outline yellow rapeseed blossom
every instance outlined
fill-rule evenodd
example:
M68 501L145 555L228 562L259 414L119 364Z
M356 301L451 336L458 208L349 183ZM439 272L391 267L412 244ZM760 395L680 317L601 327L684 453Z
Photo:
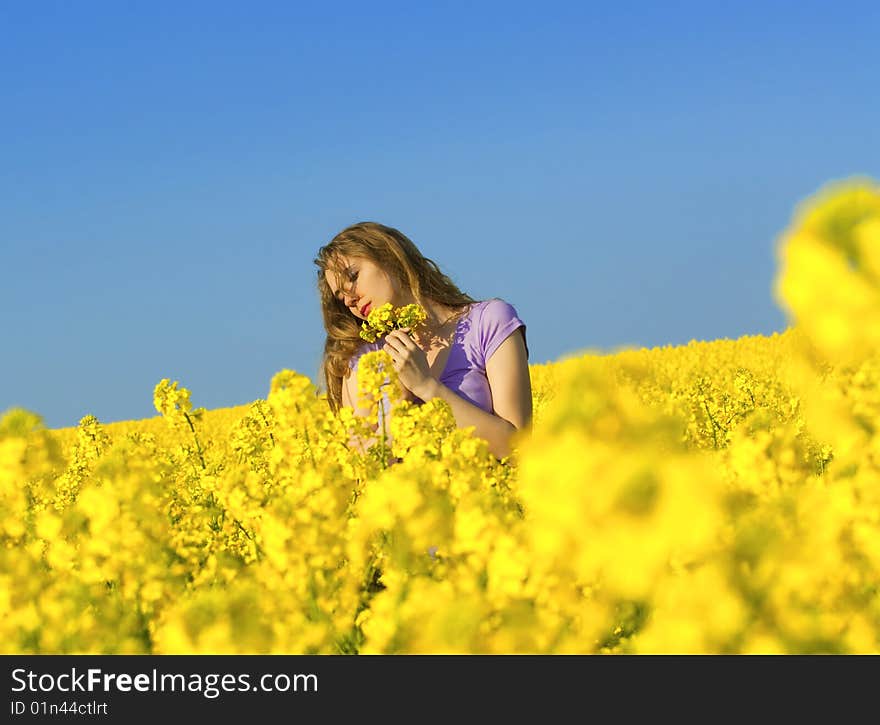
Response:
M411 304L400 307L394 307L391 303L387 303L370 311L366 321L362 323L360 334L361 338L369 342L374 342L380 337L394 330L406 328L413 330L423 324L427 318L426 313L422 307L416 304Z
M880 185L865 179L830 184L801 206L791 224L780 240L779 253L781 265L776 284L776 295L797 324L803 327L811 343L827 360L847 364L856 363L880 349L880 208Z

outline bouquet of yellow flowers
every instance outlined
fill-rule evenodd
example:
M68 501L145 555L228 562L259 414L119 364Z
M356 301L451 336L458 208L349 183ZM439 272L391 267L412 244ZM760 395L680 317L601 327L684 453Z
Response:
M360 337L369 342L374 342L380 337L394 330L405 328L414 329L425 321L427 317L425 310L419 305L411 304L395 308L389 302L377 308L371 310L366 321L362 325Z

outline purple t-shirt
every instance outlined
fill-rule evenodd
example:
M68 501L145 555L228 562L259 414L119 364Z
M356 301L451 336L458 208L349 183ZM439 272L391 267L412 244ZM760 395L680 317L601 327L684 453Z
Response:
M473 303L469 310L458 319L445 367L439 378L439 382L487 412L493 413L492 397L486 372L486 363L504 340L522 326L524 342L526 326L512 305L498 298ZM375 342L362 345L350 361L349 366L356 374L359 357L367 352L379 350L384 346L384 337ZM526 343L526 354L528 358L528 348Z

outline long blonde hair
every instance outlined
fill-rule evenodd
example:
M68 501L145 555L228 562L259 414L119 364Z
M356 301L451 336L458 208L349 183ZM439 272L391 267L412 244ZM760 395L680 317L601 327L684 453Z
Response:
M426 301L438 303L462 312L475 301L456 286L449 277L442 273L435 262L423 256L414 243L399 230L374 222L359 222L342 230L327 244L320 248L314 261L318 268L317 282L325 329L327 333L321 367L328 401L332 410L336 413L342 406L342 380L350 374L349 361L364 341L360 336L362 322L333 293L325 277L326 270L338 270L339 256L366 258L377 264L390 276L408 287L418 304L427 309Z

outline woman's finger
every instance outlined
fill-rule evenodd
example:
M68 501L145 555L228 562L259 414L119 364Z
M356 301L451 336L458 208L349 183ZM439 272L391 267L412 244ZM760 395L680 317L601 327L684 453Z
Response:
M406 335L399 330L393 330L386 335L386 339L395 340L393 341L402 342Z
M400 335L398 339L400 340L401 344L413 351L417 347L415 343L406 330L402 330Z
M414 341L402 330L397 330L392 333L394 336L393 340L397 349L402 352L406 350L414 351L417 347Z

